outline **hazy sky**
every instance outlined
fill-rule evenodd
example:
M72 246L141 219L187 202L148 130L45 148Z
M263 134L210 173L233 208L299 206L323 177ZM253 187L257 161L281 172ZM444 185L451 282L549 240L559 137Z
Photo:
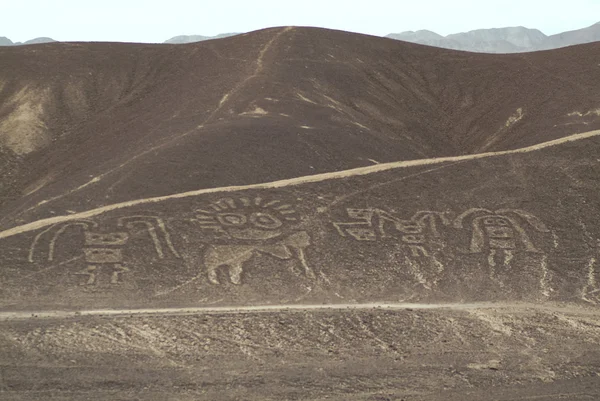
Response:
M0 0L0 36L5 36L14 41L23 41L42 36L48 36L61 41L106 41L161 42L179 34L197 34L210 36L226 32L245 32L268 27L289 25L325 27L382 36L408 30L430 29L444 35L481 28L488 28L520 25L538 29L547 34L582 28L600 21L600 0L360 0L144 0Z

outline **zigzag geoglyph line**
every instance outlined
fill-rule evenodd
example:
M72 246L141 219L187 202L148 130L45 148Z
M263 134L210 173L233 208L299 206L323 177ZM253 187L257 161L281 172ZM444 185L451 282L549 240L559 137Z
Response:
M585 139L600 136L600 130L571 135L566 137L519 149L495 152L488 152L479 154L414 160L388 163L336 172L286 179L267 183L204 189L156 197L139 199L105 206L79 213L43 219L5 230L0 233L0 239L35 230L66 221L85 219L111 211L143 204L148 204L206 194L256 189L271 189L325 181L364 175L400 168L438 164L452 162L480 159L505 155L531 152L566 143Z

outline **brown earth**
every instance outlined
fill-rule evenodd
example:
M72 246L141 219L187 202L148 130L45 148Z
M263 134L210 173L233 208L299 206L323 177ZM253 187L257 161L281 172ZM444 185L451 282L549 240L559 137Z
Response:
M53 217L0 232L1 290L2 316L19 315L20 319L0 321L0 358L3 362L0 395L15 400L61 399L124 400L429 400L596 400L599 396L600 301L598 183L600 130L547 146L449 161L433 160L379 167L382 171L307 177L283 183L202 191L155 199L144 199L72 215ZM354 304L367 302L424 303L434 309L401 309L285 310L287 304ZM216 307L252 305L280 306L265 313L165 312L152 315L151 308ZM113 317L71 313L38 320L38 313L89 309L147 309L146 316L124 311ZM458 301L476 305L451 306Z
M2 69L2 141L3 191L10 199L2 206L3 226L0 243L0 399L19 400L414 400L597 400L600 396L599 313L600 293L600 129L596 44L526 55L491 56L454 52L334 31L276 28L213 42L188 45L51 44L1 51L0 62L13 67ZM242 307L270 305L268 312L220 313L206 312L122 315L129 309ZM286 305L356 305L365 303L426 304L430 309L286 309ZM78 310L118 309L115 316L77 315ZM52 87L35 86L42 76Z
M27 220L134 199L212 187L256 183L364 166L374 163L457 155L517 148L600 127L600 73L597 62L600 52L599 43L552 51L515 55L485 55L431 48L382 38L314 28L274 28L225 39L179 46L105 43L60 43L0 48L0 177L1 225L6 228Z
M3 263L0 300L5 310L129 308L310 303L536 301L572 302L595 305L600 301L600 282L597 271L600 239L598 191L600 130L547 144L514 151L447 159L428 159L300 178L268 184L201 190L164 197L141 199L74 214L43 219L0 232L0 259Z
M600 321L597 316L582 316L575 310L549 313L533 309L509 310L498 309L462 311L443 310L390 312L383 310L336 312L283 312L275 314L221 315L177 317L94 318L2 324L0 334L1 373L0 398L4 400L141 400L158 401L239 400L432 401L597 400L600 395L599 359Z

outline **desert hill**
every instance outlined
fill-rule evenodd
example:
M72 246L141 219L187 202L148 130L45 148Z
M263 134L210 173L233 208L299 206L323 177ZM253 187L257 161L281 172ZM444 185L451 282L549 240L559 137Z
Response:
M365 166L376 163L476 153L517 148L599 128L597 62L600 45L592 44L554 51L520 55L479 55L433 48L368 36L311 28L275 28L213 41L174 47L165 45L62 43L0 48L0 140L3 165L12 166L1 178L3 187L2 226L9 227L20 221L134 199L205 188L264 182Z
M535 53L508 55L474 54L337 31L302 28L275 28L218 40L178 45L59 43L0 48L0 340L0 399L31 400L231 400L456 401L549 399L595 400L599 398L600 208L600 110L597 43Z
M546 50L587 43L600 41L600 22L590 26L585 28L568 31L548 36L537 29L526 28L522 26L484 29L479 29L451 34L444 36L429 30L407 31L399 33L390 33L384 37L432 46L450 49L484 53L516 53ZM241 34L236 32L234 33L222 33L214 36L196 35L181 35L175 36L163 42L171 44L184 44L224 38ZM55 42L53 38L41 37L26 41L13 43L9 38L0 37L0 46L8 46Z

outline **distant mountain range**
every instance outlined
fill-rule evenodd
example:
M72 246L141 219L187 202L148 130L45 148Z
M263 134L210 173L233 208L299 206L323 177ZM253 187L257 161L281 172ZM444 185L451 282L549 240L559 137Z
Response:
M179 35L165 41L164 43L177 44L181 44L197 42L214 39L218 39L237 35L240 33L222 33L224 34L219 34L215 36L190 35Z
M428 30L410 31L389 34L385 37L400 40L443 48L486 53L513 53L552 49L579 44L600 41L600 22L589 27L548 36L536 29L531 29L523 27L513 27L486 29L481 29L444 36Z
M546 50L586 43L600 41L600 22L588 27L548 36L539 30L522 27L510 27L486 29L481 29L444 36L428 30L410 31L387 34L387 38L443 48L483 53L514 53ZM180 44L191 43L234 36L241 33L224 33L214 36L192 35L181 35L170 38L163 43ZM18 42L14 43L6 37L0 37L0 46L22 45L55 42L52 38L40 37L22 43Z
M214 39L218 39L233 36L239 33L224 33L213 36L191 35L182 35L176 36L165 41L164 43L175 44L180 44L191 43ZM46 43L57 42L53 39L48 37L41 37L26 41L27 42L12 42L9 38L5 37L0 37L0 46L9 46L24 45Z
M40 37L29 40L25 42L13 42L8 38L4 37L0 37L0 46L7 46L24 45L35 44L46 43L55 42L57 41L53 39L48 37Z

